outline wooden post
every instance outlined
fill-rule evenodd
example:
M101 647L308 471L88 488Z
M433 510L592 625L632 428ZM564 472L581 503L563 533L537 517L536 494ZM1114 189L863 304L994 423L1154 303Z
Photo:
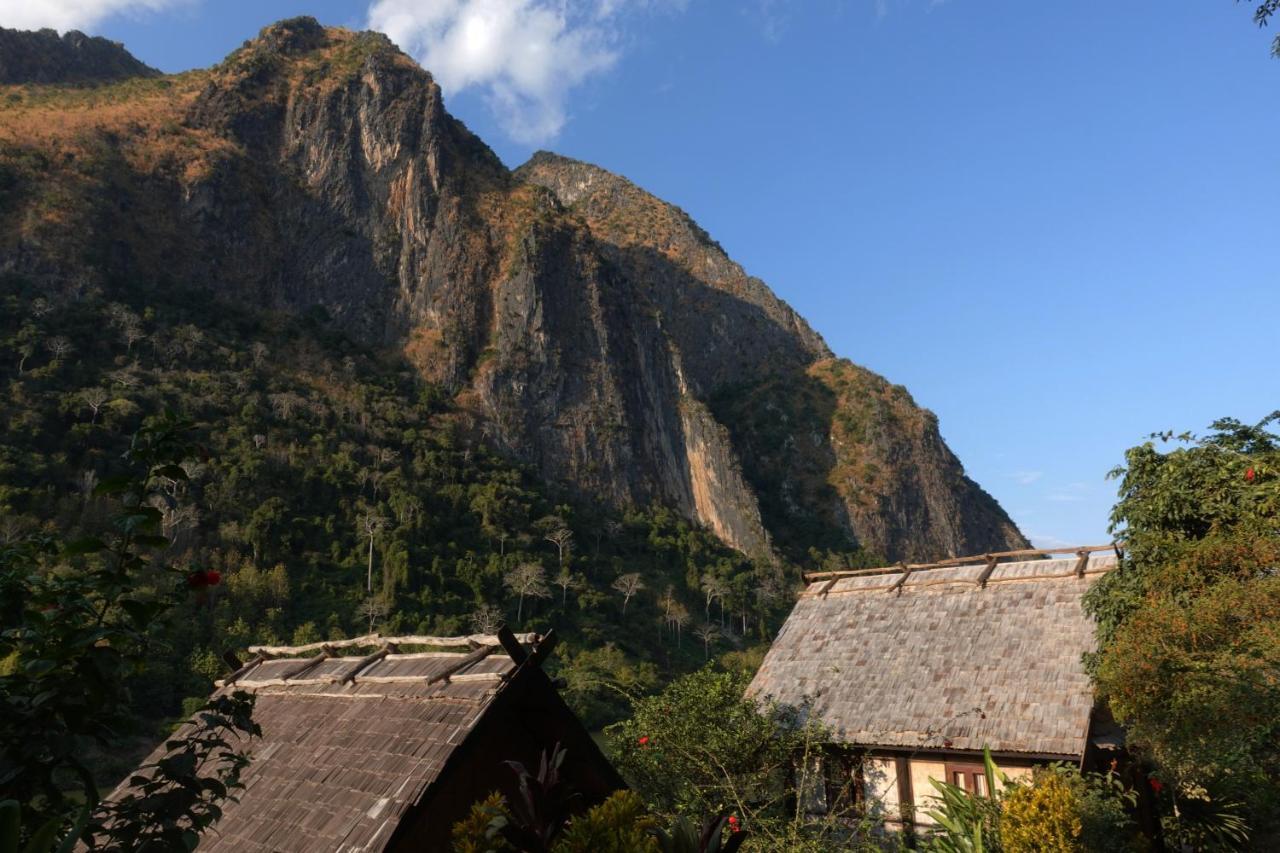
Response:
M279 676L283 680L288 680L296 677L312 669L324 661L333 656L333 649L326 647L319 654L302 662L300 665Z
M895 592L900 596L903 587L913 571L911 567L904 562L900 564L902 576L889 587L889 592Z
M345 675L338 679L332 679L339 684L346 684L354 681L358 673L366 669L371 665L385 658L389 654L393 652L389 645L377 651L358 660L353 668Z
M465 668L483 659L498 649L498 646L485 646L462 657L442 671L428 678L426 683L430 685L441 681L447 681L450 677Z
M517 665L523 664L527 658L528 654L517 638L507 625L503 625L499 630L497 634L497 638L502 647Z
M230 686L243 677L267 659L267 654L259 653L252 658L243 666L238 669L222 681L222 686Z
M976 583L984 589L987 583L998 563L998 557L987 555L988 562L976 580Z
M915 822L914 818L915 808L910 771L910 761L906 756L896 755L894 759L899 802L899 808L902 831L908 847L914 847L915 829Z
M531 665L540 667L543 661L551 653L558 641L558 637L553 628L537 643L532 654L528 658Z

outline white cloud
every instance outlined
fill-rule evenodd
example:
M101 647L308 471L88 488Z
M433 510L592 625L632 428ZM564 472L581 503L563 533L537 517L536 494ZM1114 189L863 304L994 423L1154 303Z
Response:
M29 29L52 28L62 32L73 29L89 30L109 16L124 13L155 12L177 5L186 0L0 0L0 26L19 29Z
M568 93L590 77L612 68L620 56L620 29L627 15L656 8L683 9L688 0L375 0L369 8L368 26L386 34L430 71L448 94L474 87L483 91L505 131L517 141L534 144L555 138L567 120Z
M1036 470L1018 470L1009 475L1018 485L1024 486L1028 486L1033 484L1042 478L1044 472Z

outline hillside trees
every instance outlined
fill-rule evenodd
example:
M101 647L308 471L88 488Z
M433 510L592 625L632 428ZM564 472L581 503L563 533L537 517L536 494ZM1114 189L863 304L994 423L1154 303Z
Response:
M1152 440L1127 452L1125 466L1113 473L1120 479L1120 498L1113 512L1112 527L1126 548L1120 568L1104 576L1089 592L1085 604L1098 621L1099 653L1089 662L1100 692L1128 732L1128 741L1154 764L1158 788L1169 801L1169 829L1177 839L1199 830L1184 825L1196 813L1195 802L1212 798L1218 810L1231 811L1230 803L1242 804L1256 832L1275 833L1280 813L1280 657L1280 439L1270 428L1280 419L1279 412L1252 426L1228 418L1214 423L1206 436L1153 436L1176 447L1163 453Z
M222 303L208 293L117 281L108 300L90 293L72 299L53 285L0 276L0 351L8 394L0 395L0 539L51 525L80 531L100 512L82 491L86 476L102 478L144 416L170 407L194 422L206 438L208 454L168 511L175 535L165 558L220 573L224 581L190 619L175 625L131 686L141 732L209 690L211 673L190 663L256 643L288 642L295 636L326 638L378 630L447 634L492 630L508 619L527 618L503 581L522 564L544 565L561 593L539 604L536 630L555 626L567 639L560 668L583 652L610 644L629 668L652 667L655 684L703 662L695 646L679 643L679 628L704 603L699 579L710 573L745 591L777 577L777 567L755 564L663 505L613 510L583 501L488 447L469 416L398 357L357 346L321 314L293 317ZM593 726L610 722L626 711L613 690L598 683L569 697ZM788 609L790 590L784 584L777 599L752 601L752 640L767 638ZM650 626L665 614L656 592L669 588L683 620L671 632L618 630L618 609ZM109 388L113 397L93 420L80 395L85 388ZM23 362L29 343L62 336L69 344L60 362L40 343ZM137 322L146 335L133 340L100 331ZM626 597L611 589L615 578L632 575L635 588ZM363 523L372 514L385 521L371 537ZM365 601L384 602L388 611L369 613ZM572 545L591 542L585 555Z

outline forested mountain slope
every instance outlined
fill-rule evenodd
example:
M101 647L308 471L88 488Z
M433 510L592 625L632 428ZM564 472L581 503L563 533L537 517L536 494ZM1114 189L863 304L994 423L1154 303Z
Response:
M275 24L213 69L96 87L22 86L10 89L0 115L0 269L36 288L94 287L110 297L124 287L206 292L215 300L302 315L315 308L362 345L404 354L423 381L441 389L494 450L532 465L543 479L617 508L658 503L710 528L726 543L748 554L802 553L813 543L840 550L869 549L890 558L923 557L1024 544L1020 534L994 501L969 480L940 438L932 415L916 407L906 392L832 355L815 333L760 282L749 277L682 213L602 170L543 154L514 174L443 108L439 87L381 35L322 28L309 18Z

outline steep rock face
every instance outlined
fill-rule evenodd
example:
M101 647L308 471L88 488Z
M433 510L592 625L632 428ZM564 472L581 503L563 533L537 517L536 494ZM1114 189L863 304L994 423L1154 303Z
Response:
M30 278L105 287L125 278L159 287L199 287L280 310L310 312L373 345L400 349L424 377L446 389L491 442L533 463L548 478L615 505L665 502L748 553L860 544L892 558L997 548L1024 541L994 501L969 481L941 440L933 419L877 377L834 358L819 336L761 282L750 277L683 213L602 169L543 154L512 175L474 135L445 112L437 84L380 35L322 28L310 18L275 24L213 69L82 94L10 98L0 120L0 269Z
M55 30L23 31L0 27L0 85L31 83L43 84L64 83L78 84L121 80L132 77L156 77L160 72L135 59L121 44L99 37L90 37L78 31L70 31L60 37Z
M515 173L520 179L551 189L570 212L581 217L602 246L602 252L663 313L665 330L690 379L691 394L707 401L725 427L762 506L765 526L780 543L800 552L812 544L840 548L852 540L886 556L923 559L1026 544L1020 533L991 497L965 476L962 467L941 439L934 415L917 407L904 390L845 360L836 360L818 334L759 280L751 277L682 211L598 167L541 151Z

